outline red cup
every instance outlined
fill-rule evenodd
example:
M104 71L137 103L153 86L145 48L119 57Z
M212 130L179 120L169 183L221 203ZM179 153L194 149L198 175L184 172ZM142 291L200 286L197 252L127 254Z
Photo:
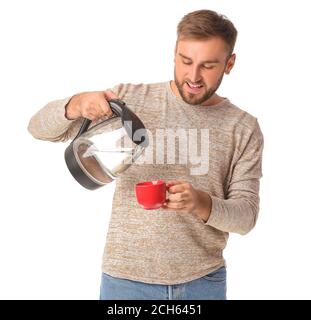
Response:
M155 181L143 182L136 184L135 188L136 196L138 202L141 207L148 210L152 210L160 208L166 201L166 192L167 188L166 183L162 180L157 180Z

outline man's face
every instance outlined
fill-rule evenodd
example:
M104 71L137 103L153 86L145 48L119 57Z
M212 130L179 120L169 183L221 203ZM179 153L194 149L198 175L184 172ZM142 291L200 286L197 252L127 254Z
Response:
M185 102L193 105L202 104L212 97L220 85L223 77L224 73L228 74L234 65L235 55L232 55L228 60L228 49L225 42L220 38L214 37L207 40L184 39L177 42L175 50L175 71L174 73L176 86L180 95Z

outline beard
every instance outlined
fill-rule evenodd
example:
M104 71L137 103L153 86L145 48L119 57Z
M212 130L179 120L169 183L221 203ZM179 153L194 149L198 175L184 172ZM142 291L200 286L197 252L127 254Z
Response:
M222 73L222 74L217 81L215 86L208 88L206 88L206 86L203 82L203 88L204 92L199 94L195 94L187 92L185 91L183 87L184 85L188 85L185 80L181 81L178 80L176 74L176 69L174 72L174 78L176 86L180 95L184 102L185 102L192 105L201 105L205 102L212 97L219 87L222 81L222 80L224 73Z

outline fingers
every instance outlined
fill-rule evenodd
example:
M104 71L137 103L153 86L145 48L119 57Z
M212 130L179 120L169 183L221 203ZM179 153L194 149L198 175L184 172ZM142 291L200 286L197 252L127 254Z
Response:
M76 119L80 117L86 118L93 121L106 117L110 117L114 114L110 107L108 101L112 99L118 99L117 95L113 91L109 89L105 91L85 92L80 93L73 96L70 101L66 106L65 116L69 119Z
M81 108L81 113L83 117L89 119L93 121L100 118L105 116L107 114L106 109L107 108L102 108L99 103L89 103L87 104Z
M112 99L119 99L118 97L112 90L108 89L103 92L105 98L100 105L106 116L110 117L114 114L109 105L108 101Z
M183 185L184 184L180 184L178 185L174 185L168 188L168 192L171 194L180 193L184 191L185 189Z
M83 103L82 101L81 106L81 113L82 117L86 118L93 121L94 120L98 117L98 115L102 113L102 112L98 107L96 103L87 103L89 102Z
M187 205L189 202L189 190L188 190L191 186L188 182L180 180L175 180L171 181L168 181L167 183L169 195L167 200L164 206L163 207L164 210L177 210L180 212L184 212L182 211L187 210Z
M178 180L171 180L166 183L168 192L171 193L175 193L184 191L183 190L182 186L184 182L185 181Z
M186 203L184 201L178 202L174 202L168 201L170 202L166 202L162 207L164 209L170 210L168 209L177 210L186 209Z
M111 117L113 114L113 112L110 107L107 101L105 100L104 100L99 103L99 105L100 111L102 115L102 117L105 116Z
M110 89L108 89L104 91L104 93L106 100L117 99L118 99L118 96Z
M171 202L180 202L186 200L186 194L184 193L177 193L175 194L171 194L168 196L168 200Z
M184 181L180 180L171 180L167 182L167 185L172 185L170 186L174 185L186 183Z

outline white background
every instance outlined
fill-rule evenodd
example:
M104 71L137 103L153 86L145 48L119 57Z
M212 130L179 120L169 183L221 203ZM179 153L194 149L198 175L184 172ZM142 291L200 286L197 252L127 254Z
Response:
M67 170L62 156L67 144L36 141L26 130L31 116L48 102L84 91L105 89L121 82L144 83L166 81L173 78L173 55L177 22L188 12L199 9L213 9L228 16L240 31L236 47L237 63L231 74L225 77L219 93L257 117L265 137L263 176L261 183L261 210L257 226L246 236L232 235L224 253L228 263L228 299L310 299L311 276L310 239L310 125L310 24L308 1L184 1L180 0L158 1L33 0L23 1L0 1L0 97L1 109L0 252L0 299L99 299L101 255L104 247L114 185L110 185L96 191L87 191L75 182Z

